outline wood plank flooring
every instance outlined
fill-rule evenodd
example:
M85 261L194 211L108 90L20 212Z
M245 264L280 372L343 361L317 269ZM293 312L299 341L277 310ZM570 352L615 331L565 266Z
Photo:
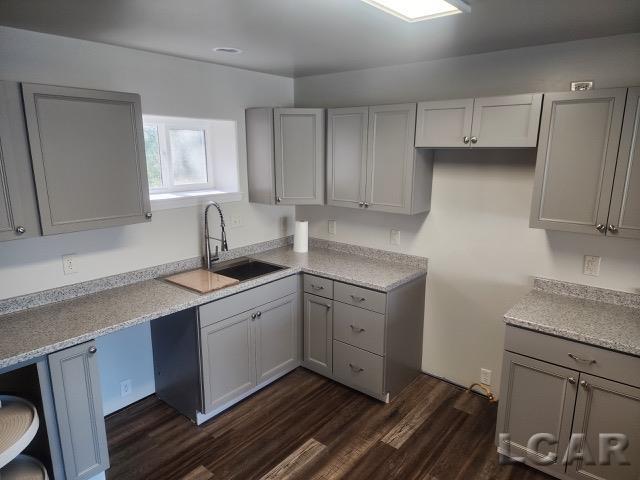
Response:
M109 480L149 479L160 480L258 479L271 480L389 479L408 480L551 480L548 476L522 465L499 465L493 442L496 408L484 399L432 377L421 375L391 403L386 405L300 367L278 381L200 427L196 426L159 400L153 395L107 418L107 429L111 468L106 472Z

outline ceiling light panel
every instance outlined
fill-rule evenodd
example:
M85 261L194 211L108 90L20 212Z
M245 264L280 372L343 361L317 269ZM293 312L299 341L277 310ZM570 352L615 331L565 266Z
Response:
M453 0L449 1L441 0L362 0L364 2L402 19L409 22L414 22L426 20L443 16L455 14L470 10L469 6L461 0Z

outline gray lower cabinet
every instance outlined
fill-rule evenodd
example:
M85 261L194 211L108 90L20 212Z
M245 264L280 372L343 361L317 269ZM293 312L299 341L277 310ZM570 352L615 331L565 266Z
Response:
M308 368L320 374L330 376L332 373L332 361L333 355L332 351L333 339L333 315L332 300L308 293L304 293L304 314L303 328L304 330L303 365ZM305 280L311 276L305 275ZM312 288L310 283L307 288Z
M325 199L325 109L283 108L251 108L246 110L246 116L249 198L250 202L271 204L294 205L323 204Z
M40 231L34 185L31 170L31 163L28 144L24 127L24 116L19 83L13 82L0 81L0 241L31 237L39 235Z
M541 93L479 98L421 102L418 105L415 147L437 148L463 147L512 148L535 147L537 143L542 100Z
M628 89L624 120L611 201L608 223L608 235L630 238L640 238L640 87Z
M606 235L625 104L626 88L578 92L569 92L545 94L541 124L530 223L531 227L599 235ZM631 216L637 208L633 205Z
M522 461L535 468L561 479L636 480L640 475L640 358L515 327L508 326L507 330L496 435L499 453ZM621 463L615 455L607 453L606 446L620 443L625 462ZM552 434L555 444L547 441L529 443L534 434ZM566 453L587 452L591 460L570 459ZM623 435L626 440L619 438L609 441L600 434ZM557 455L556 460L550 463L542 461L550 453ZM604 455L604 463L600 459L601 448Z
M88 342L52 354L48 357L56 416L57 420L65 472L67 480L82 480L87 479L107 469L109 465L106 434L102 405L95 342Z
M42 231L47 235L150 221L151 217L143 134L140 96L136 94L24 83L22 89Z
M380 400L387 401L398 393L419 374L421 366L423 317L425 292L425 277L418 278L389 292L380 292L304 273L304 343L303 366Z
M328 179L327 184L328 204L339 206L405 214L414 214L428 212L430 208L432 177L432 151L416 151L414 147L416 104L400 104L379 106L330 109L328 113L327 164Z

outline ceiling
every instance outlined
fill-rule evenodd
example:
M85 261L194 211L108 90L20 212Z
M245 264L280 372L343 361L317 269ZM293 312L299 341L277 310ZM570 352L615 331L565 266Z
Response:
M398 64L536 45L640 31L640 0L470 0L472 13L454 15L416 23L408 23L385 13L359 0L0 0L0 24L20 28L201 60L287 76L300 76ZM212 48L220 46L240 47L245 53L234 55L213 52Z

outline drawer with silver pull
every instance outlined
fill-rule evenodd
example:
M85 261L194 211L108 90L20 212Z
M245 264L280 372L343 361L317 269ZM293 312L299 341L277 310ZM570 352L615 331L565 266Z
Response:
M640 357L633 356L586 344L508 325L506 329L505 349L512 352L542 360L575 370L606 378L633 386L640 387Z
M343 342L380 355L384 355L384 336L385 316L382 314L343 303L339 302L334 302L334 323L333 328L334 334L334 338Z
M304 274L304 291L309 293L327 298L333 298L334 292L334 284L333 280L328 279L307 274Z
M381 313L385 313L386 309L386 294L382 292L379 292L339 282L335 282L334 287L334 299L351 305Z
M384 373L384 364L383 357L344 343L334 339L333 348L333 366L334 376L340 381L359 390L376 395L383 395Z

